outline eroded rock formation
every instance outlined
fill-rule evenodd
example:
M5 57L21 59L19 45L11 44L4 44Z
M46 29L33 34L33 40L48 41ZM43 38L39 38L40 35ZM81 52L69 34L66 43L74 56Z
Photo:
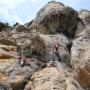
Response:
M36 18L35 19L32 24L31 24L29 28L34 28L36 27L39 31L43 33L47 33L54 34L58 32L63 32L69 36L73 36L75 31L75 29L77 26L77 20L78 14L75 10L70 7L64 5L64 4L57 2L54 1L50 2L42 8L40 10L37 14Z
M24 25L20 25L18 24L13 27L1 27L1 26L5 24L1 23L0 22L0 75L0 90L89 90L90 88L90 25L90 11L84 10L78 12L71 8L59 2L51 1L42 8L40 10L37 14L35 19L32 21ZM17 58L19 54L23 54L28 58L24 67L20 67L19 63ZM54 45L57 44L59 45L58 52L59 56L60 54L61 62L59 61L58 60L57 56L54 55Z

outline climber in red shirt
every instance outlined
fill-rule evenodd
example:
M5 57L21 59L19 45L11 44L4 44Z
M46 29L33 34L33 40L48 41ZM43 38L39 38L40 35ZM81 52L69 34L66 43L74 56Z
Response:
M25 55L21 55L21 53L18 58L20 66L24 66L26 62L26 58Z

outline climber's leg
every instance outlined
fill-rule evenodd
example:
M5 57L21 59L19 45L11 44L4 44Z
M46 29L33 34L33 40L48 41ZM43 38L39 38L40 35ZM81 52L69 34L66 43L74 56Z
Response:
M60 53L55 53L56 57L57 57L59 62L61 62L61 58L59 54Z

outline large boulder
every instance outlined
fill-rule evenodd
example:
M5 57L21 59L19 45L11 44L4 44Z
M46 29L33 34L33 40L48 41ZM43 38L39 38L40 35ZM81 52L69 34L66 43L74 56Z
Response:
M90 21L89 23L90 19L89 21L90 12L85 10L82 10L79 14L80 22L79 20L77 28L76 30L75 37L73 41L73 44L71 50L71 63L74 69L75 69L76 75L77 78L79 82L85 89L86 90L88 90L90 87L90 53L89 55L90 51L90 25L89 27Z
M34 51L36 51L37 55L42 57L39 58L39 59L47 61L55 60L57 57L55 57L54 52L54 47L56 43L59 44L59 49L58 47L59 54L61 58L61 60L65 61L66 60L68 62L70 62L70 54L69 49L71 48L68 48L68 46L70 43L70 42L67 37L63 34L61 33L62 34L52 35L46 35L39 33L40 34L36 34L36 36L31 39L32 45L31 43L32 48L31 46L32 53Z
M65 70L63 69L59 71L58 71L56 67L49 67L51 68L46 68L38 72L37 72L32 76L30 81L26 86L24 90L83 90L78 83L73 77L67 76Z
M67 35L70 36L68 35L72 36L74 35L75 29L77 26L77 21L78 13L70 7L66 6L63 4L59 2L51 1L42 8L40 10L37 14L36 18L35 19L32 24L31 24L29 28L35 28L33 29L37 28L40 32L44 33L48 33L52 34L53 32L53 34L57 32L63 32Z
M73 43L71 50L71 61L72 65L77 73L77 76L79 81L82 85L83 87L87 89L89 87L90 83L90 54L89 56L90 50L90 29L86 29L88 30L84 29L86 30L81 34L81 36L74 40Z

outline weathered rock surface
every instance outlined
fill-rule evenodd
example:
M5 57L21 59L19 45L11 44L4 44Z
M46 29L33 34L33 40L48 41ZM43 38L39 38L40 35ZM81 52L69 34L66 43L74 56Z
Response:
M40 58L39 59L47 61L51 61L49 60L54 61L52 60L58 57L54 57L54 48L53 48L56 43L59 44L59 49L58 47L59 54L62 60L65 61L65 59L70 60L70 55L69 48L67 47L70 43L70 42L67 37L63 34L61 33L62 34L52 35L45 35L40 33L38 34L34 37L31 39L32 44L33 46L32 51L36 50L34 51L38 52L36 53L39 54Z
M22 25L19 25L19 24L15 26L10 33L12 38L15 40L17 47L18 53L25 54L28 56L30 56L30 49L31 39L31 35L29 29Z
M40 32L45 33L55 34L57 32L63 32L69 36L71 35L72 36L74 35L75 29L77 26L77 21L78 13L76 11L69 7L64 5L64 4L58 2L52 1L50 2L42 8L40 10L37 14L36 18L35 19L31 25L30 24L30 28L34 28L36 27Z
M64 69L57 71L59 70L55 67L49 67L51 68L46 68L41 71L40 71L36 73L31 77L31 81L29 83L25 88L24 90L82 90L82 89L79 85L76 80L73 80L73 77L68 77L67 74Z
M20 26L16 27L11 31L9 32L5 31L7 32L4 31L0 32L2 41L0 41L1 45L0 46L0 84L1 82L0 86L0 90L23 90L27 82L32 74L36 71L43 68L44 65L45 67L45 64L43 62L36 59L33 59L27 58L27 62L24 67L20 67L20 65L19 65L17 57L18 57L18 53L22 53L23 54L22 52L16 52L18 51L18 47L16 46L20 46L21 47L20 50L22 51L26 50L27 52L26 48L29 44L28 42L27 44L27 39L30 43L30 36L28 32L27 34L27 30L26 32L23 25L23 28L21 25L20 27L24 29L25 32L22 31L20 33L20 30L18 32L18 28L21 29L18 27ZM8 40L12 41L11 40L15 41L15 43L16 45L13 44L8 41ZM10 44L7 44L8 43Z
M61 3L53 1L51 2L50 2L42 8L40 10L37 14L36 18L32 21L31 22L24 25L15 24L13 28L9 27L9 28L5 26L5 24L0 23L0 90L89 90L90 88L90 36L90 11L84 10L80 11L79 13L70 7L66 6ZM24 67L20 67L17 57L18 57L18 54L24 54L27 58L26 62ZM55 44L59 44L58 53L61 59L61 62L59 61L57 56L55 56L54 50L54 46Z
M10 45L15 46L16 44L15 39L11 37L13 36L10 34L10 31L3 31L1 32L0 33L0 44L5 45Z
M79 18L82 20L78 23L80 24L77 26L75 38L73 41L73 44L71 50L71 58L72 66L74 66L77 76L78 79L80 83L85 89L90 88L90 53L89 55L90 51L90 29L89 24L90 24L89 20L90 12L85 10L82 10L79 14Z
M44 63L37 60L33 59L31 60L27 59L27 62L25 66L24 67L20 67L18 63L17 59L3 59L5 60L1 59L3 60L0 59L0 83L6 83L8 87L12 88L14 90L23 90L25 85L27 84L27 82L32 74L36 71L40 69L42 66L40 65L44 65L42 64Z

